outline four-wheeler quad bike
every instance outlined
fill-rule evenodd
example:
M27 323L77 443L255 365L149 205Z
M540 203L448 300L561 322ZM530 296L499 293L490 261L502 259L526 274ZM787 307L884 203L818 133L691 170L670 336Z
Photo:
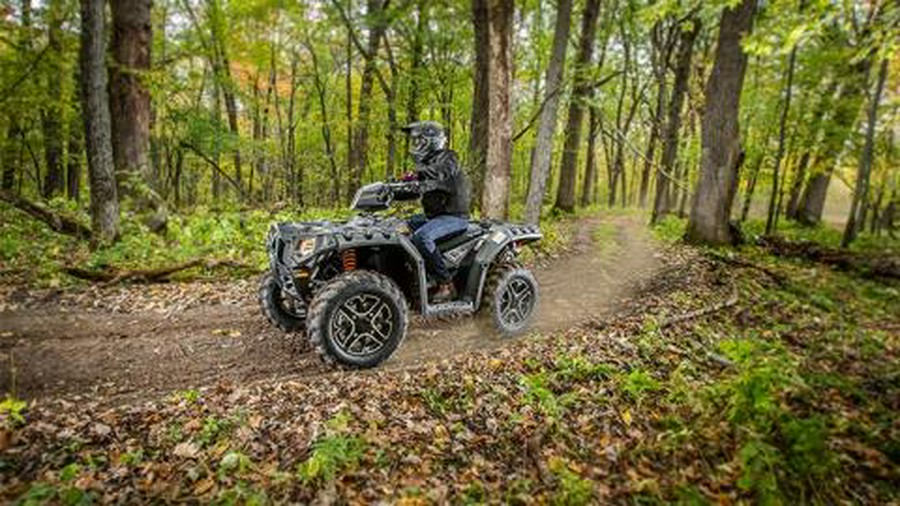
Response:
M335 223L326 221L272 224L267 237L270 271L262 278L259 295L262 310L272 323L285 332L306 332L312 345L326 362L361 368L373 367L390 357L404 338L407 327L407 304L425 316L447 316L480 312L501 334L509 336L521 333L529 326L537 310L539 299L538 285L532 273L516 261L518 247L542 239L538 227L489 221L471 221L465 231L439 240L437 245L451 274L458 295L456 300L440 303L429 302L430 287L423 257L414 245L405 220L396 217L377 215L373 212L389 208L394 200L407 200L418 195L417 182L391 182L366 185L357 192L352 208L362 212L350 221Z

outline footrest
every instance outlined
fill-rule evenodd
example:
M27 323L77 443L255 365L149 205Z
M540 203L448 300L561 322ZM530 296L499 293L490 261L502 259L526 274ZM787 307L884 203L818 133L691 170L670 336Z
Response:
M474 304L470 301L453 301L434 304L429 304L425 312L425 316L432 316L453 315L473 313L474 311Z

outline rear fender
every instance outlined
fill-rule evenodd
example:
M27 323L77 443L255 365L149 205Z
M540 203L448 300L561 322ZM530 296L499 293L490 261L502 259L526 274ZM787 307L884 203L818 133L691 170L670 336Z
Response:
M485 238L476 255L470 269L466 285L466 297L473 301L476 310L480 307L483 295L484 285L491 267L503 251L515 244L522 244L540 240L542 235L536 226L517 226L513 225L506 227L497 227Z

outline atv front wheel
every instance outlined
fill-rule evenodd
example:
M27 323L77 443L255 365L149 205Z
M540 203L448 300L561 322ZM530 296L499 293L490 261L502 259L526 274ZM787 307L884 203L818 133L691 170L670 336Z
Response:
M303 330L306 322L307 313L305 303L290 296L281 288L272 272L267 272L262 278L259 286L258 297L261 309L271 323L284 332L295 332Z
M404 296L395 283L388 277L371 271L358 270L344 274L334 279L318 291L311 302L307 327L310 342L325 362L358 368L369 368L377 365L388 358L397 349L406 333L407 321L407 308Z
M537 312L539 304L539 290L538 285L532 273L527 269L517 264L499 264L492 269L486 284L483 310L495 329L502 335L510 337L520 334L528 328Z

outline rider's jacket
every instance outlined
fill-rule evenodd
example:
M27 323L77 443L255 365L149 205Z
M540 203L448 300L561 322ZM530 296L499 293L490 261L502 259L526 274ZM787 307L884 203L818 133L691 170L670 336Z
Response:
M424 160L416 166L417 179L422 186L422 195L421 200L424 211L428 218L444 214L467 217L469 209L469 189L465 174L460 168L454 151L445 149L436 152Z

